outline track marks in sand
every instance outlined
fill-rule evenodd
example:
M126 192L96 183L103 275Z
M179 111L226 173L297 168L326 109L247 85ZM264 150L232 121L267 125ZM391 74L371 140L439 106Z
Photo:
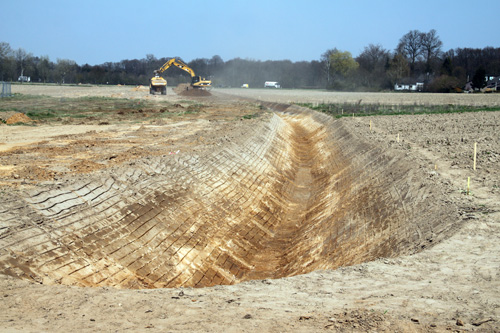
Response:
M418 251L433 234L443 229L447 222L432 217L437 208L430 190L413 181L416 174L403 159L365 141L346 129L340 121L295 107L281 106L273 116L248 128L248 135L225 143L209 153L146 158L126 167L101 171L83 180L38 190L5 205L0 214L2 221L10 221L0 240L0 272L49 284L59 283L86 286L112 286L120 288L198 287L235 283L252 279L277 278L358 263L383 256L389 257ZM423 219L415 214L423 208L428 212Z

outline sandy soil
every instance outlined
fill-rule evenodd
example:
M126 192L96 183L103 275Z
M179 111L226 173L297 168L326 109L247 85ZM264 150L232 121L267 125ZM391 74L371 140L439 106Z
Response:
M322 269L286 278L253 280L236 284L199 288L120 289L106 286L88 287L55 284L47 279L0 275L1 297L0 328L5 331L66 331L76 328L80 331L227 331L231 332L276 331L384 331L389 332L500 331L500 183L498 163L500 156L500 116L498 112L479 112L466 114L346 118L335 120L332 126L340 126L356 140L368 142L385 155L401 158L403 165L412 165L423 187L434 189L443 211L456 210L456 219L441 235L434 235L423 250L395 257L381 258L364 263L336 269ZM259 102L238 99L228 94L271 102L369 101L399 104L404 103L486 105L500 105L500 95L357 94L298 91L214 89L211 96L195 98L206 106L203 112L162 123L145 120L139 124L28 126L0 126L0 171L2 216L23 215L10 210L11 196L19 197L42 188L61 186L99 172L156 157L161 160L171 153L177 157L209 154L216 147L230 147L277 115L293 124L302 117L280 112L287 107L268 103L264 111ZM58 96L100 96L145 99L163 99L179 102L189 97L178 96L170 89L167 96L149 96L146 91L132 87L42 87L12 86L13 92ZM12 237L5 220L0 220L0 239L3 243ZM478 148L477 169L473 170L472 154L475 141ZM310 185L306 174L295 186L299 189ZM2 243L2 256L12 258L11 248ZM295 191L297 206L303 192ZM466 193L467 177L470 177L470 194ZM259 114L254 119L244 119L247 114ZM423 209L419 212L425 219L430 217Z

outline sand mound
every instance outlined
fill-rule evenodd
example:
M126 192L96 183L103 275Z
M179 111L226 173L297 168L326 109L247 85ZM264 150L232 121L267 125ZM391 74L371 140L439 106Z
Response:
M130 89L133 91L148 91L149 89L149 88L142 85L140 85L136 86L137 87Z
M23 113L17 113L13 115L6 120L6 124L29 123L33 122L34 121Z
M202 89L193 88L188 84L180 84L175 88L173 89L176 94L182 96L191 96L195 97L200 96L212 96L210 92L206 90Z

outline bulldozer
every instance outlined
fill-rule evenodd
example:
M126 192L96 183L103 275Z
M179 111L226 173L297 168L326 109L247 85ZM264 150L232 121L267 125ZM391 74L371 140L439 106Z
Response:
M160 75L166 70L173 65L187 72L191 75L191 87L197 89L203 89L211 87L211 81L196 75L194 71L180 59L173 58L168 61L159 69L154 71L154 76L150 80L150 94L160 93L164 95L166 94L167 80Z

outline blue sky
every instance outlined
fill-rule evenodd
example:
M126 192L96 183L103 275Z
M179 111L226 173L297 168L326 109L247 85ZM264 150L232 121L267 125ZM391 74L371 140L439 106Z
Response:
M500 9L500 1L473 2L464 0L372 1L359 0L355 1L315 0L304 1L282 0L253 1L233 0L135 1L123 0L119 1L21 0L0 0L0 42L8 42L13 49L22 48L36 56L47 55L53 62L59 58L73 60L82 65L86 63L93 65L130 59L142 59L148 54L153 54L158 58L180 56L186 61L218 55L225 61L238 57L259 60L318 60L323 52L332 48L350 52L356 57L368 44L379 44L389 50L393 50L401 37L409 31L415 29L424 32L435 29L442 41L444 51L459 47L483 48L487 46L500 47L498 24Z

